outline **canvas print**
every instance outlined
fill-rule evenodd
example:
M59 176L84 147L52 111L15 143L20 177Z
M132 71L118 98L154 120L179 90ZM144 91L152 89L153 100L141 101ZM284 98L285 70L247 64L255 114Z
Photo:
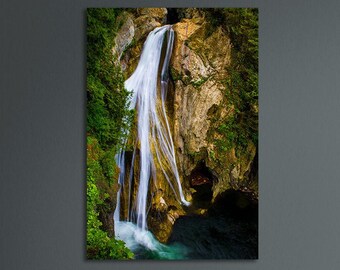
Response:
M254 259L258 258L258 24L258 9L252 8L88 8L87 13L87 165L86 183L87 201L86 257L92 260L124 260Z

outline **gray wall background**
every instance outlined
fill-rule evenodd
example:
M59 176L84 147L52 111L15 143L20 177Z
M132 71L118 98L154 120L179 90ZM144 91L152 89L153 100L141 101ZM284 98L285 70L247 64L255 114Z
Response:
M122 270L133 269L193 269L197 270L210 269L339 269L340 263L340 175L340 129L340 1L320 1L281 0L273 1L173 1L140 1L38 0L24 1L6 0L0 3L0 205L0 269L118 269ZM85 8L97 6L142 6L186 6L244 6L260 7L260 177L260 224L259 261L131 262L89 262L85 260L85 42Z

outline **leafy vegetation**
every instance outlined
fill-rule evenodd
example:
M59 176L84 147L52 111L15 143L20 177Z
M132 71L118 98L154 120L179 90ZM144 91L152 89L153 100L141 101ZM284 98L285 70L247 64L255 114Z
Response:
M110 196L106 193L102 194L96 184L102 169L100 163L96 160L88 157L87 180L87 259L128 259L133 258L133 254L130 250L126 248L123 241L117 240L108 236L108 233L102 230L102 223L97 216L99 216L98 207L104 204L104 200Z
M87 131L95 136L98 140L101 146L105 148L116 146L117 150L121 145L123 136L122 131L124 128L128 128L129 123L128 119L132 117L132 113L127 110L128 106L127 101L130 93L124 87L124 78L120 66L115 63L114 55L112 54L113 42L115 35L121 24L117 20L117 16L121 13L121 9L101 9L95 8L93 9L88 9L87 36L87 107L88 111L87 118Z
M258 10L250 8L227 8L225 9L207 9L206 14L210 23L208 30L208 34L213 31L216 27L220 27L229 34L233 45L232 52L232 63L229 69L229 77L225 80L226 90L225 94L229 103L234 109L234 115L218 128L219 133L223 135L223 139L219 139L216 143L220 150L224 151L229 150L235 146L237 151L245 149L250 141L257 145L258 141Z
M115 63L115 57L112 53L113 41L117 31L121 25L118 18L122 10L118 9L88 9L87 16L87 119L87 258L92 259L133 259L133 253L127 248L123 242L110 237L113 233L113 226L110 234L105 226L99 216L111 215L115 206L115 197L118 173L114 158L124 139L123 129L129 128L133 113L128 110L128 102L129 93L124 87L124 78L120 66Z

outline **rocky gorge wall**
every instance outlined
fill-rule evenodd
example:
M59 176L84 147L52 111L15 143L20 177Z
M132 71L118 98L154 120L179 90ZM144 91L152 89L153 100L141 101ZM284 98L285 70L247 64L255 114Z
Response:
M121 16L121 27L115 38L115 45L112 50L121 66L126 78L130 76L136 67L146 38L149 32L156 27L172 22L175 33L174 47L170 65L171 82L168 93L167 108L173 136L180 176L187 200L191 200L196 207L183 208L176 200L165 179L157 178L158 185L153 185L150 191L152 198L152 205L149 216L149 228L161 242L166 242L171 232L172 225L179 216L188 213L204 214L206 210L222 192L232 189L250 193L256 201L258 196L257 155L257 146L253 141L246 139L243 147L233 144L221 144L221 142L230 140L229 136L236 136L227 129L239 108L231 101L226 89L226 82L231 75L234 60L232 51L233 45L229 34L220 26L212 26L210 19L204 11L192 8L179 10L162 8L142 8L124 12ZM202 192L207 195L204 199L210 201L205 205L194 201L203 198L195 195ZM222 132L224 127L229 132ZM135 172L136 180L139 172Z

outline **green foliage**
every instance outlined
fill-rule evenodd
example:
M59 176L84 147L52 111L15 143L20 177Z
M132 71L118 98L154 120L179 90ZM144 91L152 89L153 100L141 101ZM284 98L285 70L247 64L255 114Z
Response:
M175 69L171 66L170 69L170 74L172 78L173 81L182 80L182 75Z
M118 170L115 164L115 156L124 139L123 130L129 128L133 113L128 110L128 103L129 93L124 87L124 78L119 64L115 63L115 57L112 52L114 37L121 24L116 17L123 11L119 9L89 8L87 14L87 112L87 258L92 259L133 259L133 253L127 248L123 242L110 237L99 218L100 214L111 214L115 198L108 193L114 194L114 185L117 181Z
M206 38L210 36L216 29L217 27L222 26L225 24L225 14L223 13L223 9L219 8L210 8L206 9L202 9L204 12L209 23L207 26L205 36Z
M258 140L258 10L250 8L228 8L224 9L206 9L206 15L210 23L208 29L208 34L218 27L221 27L230 37L233 45L232 52L232 63L228 70L229 75L225 82L226 88L225 94L229 104L234 108L234 116L228 119L228 121L220 126L218 132L223 135L223 139L218 140L216 143L220 150L226 151L234 147L238 150L245 149L250 140L257 146Z
M103 172L104 176L108 179L109 184L112 184L112 182L114 178L117 174L118 173L116 164L115 163L115 157L116 153L115 149L111 148L104 152L101 158L101 165Z
M113 41L116 33L120 25L117 21L117 17L121 10L119 9L101 9L96 8L92 9L88 9L87 34L88 41L87 48L87 131L95 136L98 140L101 146L104 148L114 145L118 148L121 147L123 137L122 130L129 127L129 122L132 117L132 113L128 109L128 102L129 93L124 87L124 78L120 66L115 63L115 59L112 53Z
M224 151L228 151L232 149L232 147L236 147L237 152L245 150L248 144L248 140L252 138L248 138L248 128L247 126L243 126L242 121L241 121L236 117L240 116L236 114L235 116L230 118L223 124L218 128L218 132L223 135L223 139L216 140L216 144L220 150Z
M244 68L248 68L257 71L258 69L258 9L246 8L229 8L222 10L225 14L225 27L231 37L237 56L238 63L244 65L243 69Z
M125 246L124 242L113 238L110 238L107 233L101 229L102 224L98 218L99 212L98 214L97 207L100 205L104 204L103 199L100 198L100 192L96 184L96 176L100 167L99 162L92 160L88 163L87 176L87 255L88 259L133 259L133 253L127 248Z
M238 134L238 142L241 147L245 146L245 141L250 140L257 146L258 140L258 10L245 8L235 9L229 8L224 10L226 17L226 22L227 30L230 34L232 42L234 46L233 53L233 64L230 68L230 76L227 80L227 89L226 94L230 97L232 102L238 110L235 116L235 122L237 126Z
M205 83L208 79L209 78L201 78L195 81L191 81L191 84L196 88L198 88Z

